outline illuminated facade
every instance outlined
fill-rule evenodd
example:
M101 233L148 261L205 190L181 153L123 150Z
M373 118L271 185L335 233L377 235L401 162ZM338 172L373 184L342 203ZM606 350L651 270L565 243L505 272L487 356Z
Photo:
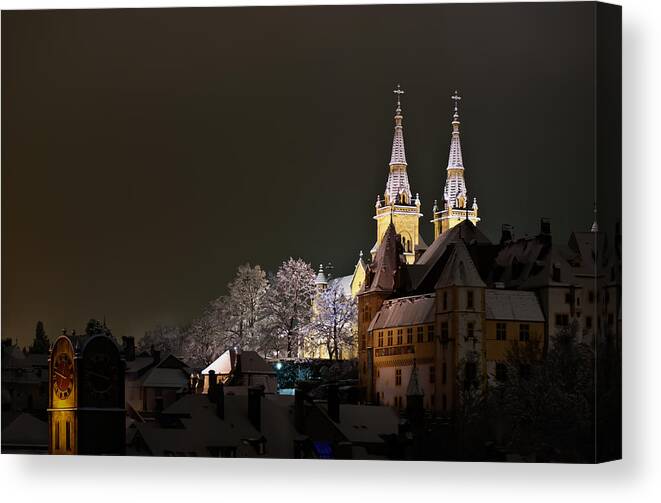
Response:
M418 256L427 248L419 232L419 222L421 215L421 201L418 193L413 197L408 177L406 156L403 132L403 114L401 106L401 96L404 92L398 85L394 92L397 96L397 105L394 118L395 124L389 171L383 201L378 195L375 207L375 214L374 218L377 222L377 240L371 252L373 258L389 224L393 223L402 243L407 264L413 264Z

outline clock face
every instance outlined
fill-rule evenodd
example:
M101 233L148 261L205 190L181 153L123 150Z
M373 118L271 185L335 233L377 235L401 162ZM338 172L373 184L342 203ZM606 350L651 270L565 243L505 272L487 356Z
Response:
M88 356L85 366L86 368L84 376L87 389L91 392L92 396L99 399L108 399L110 394L111 389L117 377L117 367L112 357L103 353L95 353Z
M73 363L69 355L65 353L60 353L56 358L53 364L53 391L55 395L61 399L67 399L71 394L73 387L73 379L74 375L73 368Z

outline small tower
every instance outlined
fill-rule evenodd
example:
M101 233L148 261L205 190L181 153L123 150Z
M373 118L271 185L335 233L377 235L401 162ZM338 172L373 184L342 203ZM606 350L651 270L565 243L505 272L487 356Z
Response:
M440 206L435 203L433 211L434 237L436 239L441 234L464 220L469 220L475 225L479 222L477 198L473 198L472 205L469 209L469 200L464 175L464 169L460 138L458 103L461 98L456 90L452 98L454 102L454 111L452 123L452 132L449 156L447 168L447 176L443 193L443 199Z
M377 222L377 238L371 253L373 259L391 220L400 238L404 249L404 253L407 263L412 264L426 247L419 233L419 225L421 202L418 194L413 197L409 182L407 171L407 163L403 135L401 97L404 92L399 86L393 91L397 97L397 104L394 118L395 124L393 142L389 167L389 173L383 200L377 195L374 218Z

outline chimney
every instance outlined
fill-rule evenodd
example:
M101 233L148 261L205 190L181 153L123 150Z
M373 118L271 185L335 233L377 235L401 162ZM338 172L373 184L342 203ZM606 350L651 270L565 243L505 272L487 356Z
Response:
M135 361L135 342L134 337L130 336L124 336L122 337L124 349L124 357L126 361Z
M248 391L248 411L249 419L252 425L259 431L261 431L261 400L263 393L263 388L260 386L256 386L254 387L250 387Z
M340 421L340 409L338 389L338 384L329 384L327 392L327 401L328 415L334 422L339 423Z
M210 370L208 376L208 388L207 392L209 400L213 402L216 398L217 377L214 370Z
M502 224L501 230L501 234L500 243L501 245L509 241L512 241L514 236L513 235L513 228L514 227L509 224Z
M299 386L295 387L295 427L298 432L301 433L305 431L305 396L303 388Z
M224 414L225 410L224 405L224 386L221 380L215 387L216 397L216 411L219 418L224 420Z
M160 351L155 349L153 345L152 344L150 352L154 362L156 364L160 362Z

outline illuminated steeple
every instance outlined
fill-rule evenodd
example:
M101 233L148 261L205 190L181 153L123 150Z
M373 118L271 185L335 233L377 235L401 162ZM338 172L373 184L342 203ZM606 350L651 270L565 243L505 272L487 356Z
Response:
M381 242L388 226L392 223L400 237L404 250L404 254L408 263L414 263L415 259L426 247L419 234L419 223L421 202L418 194L413 197L408 177L406 156L403 133L403 117L401 101L401 97L404 92L398 84L394 92L397 98L394 119L395 125L388 176L383 200L378 195L375 206L376 213L374 217L377 221L377 240L371 251L373 258Z
M395 124L393 141L391 154L389 174L384 195L386 205L397 203L401 203L410 204L412 196L407 173L407 165L403 134L401 100L401 96L404 92L398 83L396 90L392 91L397 95L397 105L394 118Z
M473 203L471 209L468 208L468 194L464 174L464 168L460 137L460 125L458 103L462 98L456 90L451 98L454 102L454 111L452 123L452 131L448 161L446 172L446 180L443 192L443 204L441 209L435 206L433 223L435 228L435 239L442 233L456 225L463 220L470 220L474 224L479 223L477 199L473 197Z

